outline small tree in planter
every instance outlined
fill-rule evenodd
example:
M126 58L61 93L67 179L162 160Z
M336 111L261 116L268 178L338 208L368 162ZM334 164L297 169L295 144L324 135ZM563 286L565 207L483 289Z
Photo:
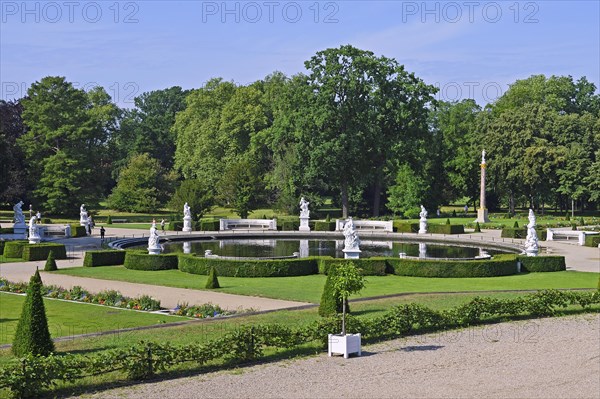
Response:
M357 352L360 356L361 350L360 348L361 342L360 334L346 334L346 302L349 296L359 292L365 285L365 281L364 277L351 261L341 264L336 267L336 271L332 278L332 283L335 291L342 302L342 330L341 335L329 334L329 356L333 353L343 353L346 359L349 353Z

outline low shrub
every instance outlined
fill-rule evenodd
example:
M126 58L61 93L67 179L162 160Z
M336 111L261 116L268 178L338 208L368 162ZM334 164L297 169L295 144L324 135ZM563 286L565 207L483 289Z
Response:
M393 228L394 232L409 233L417 233L419 230L419 223L411 223L403 222L399 220L394 220L393 223Z
M316 221L315 224L314 230L317 231L335 231L336 223L335 221Z
M565 256L539 256L535 257L527 256L518 256L518 261L520 261L522 266L521 270L524 272L549 272L562 271L566 270Z
M385 275L388 270L387 258L381 257L376 257L361 259L355 259L351 260L328 257L322 257L318 259L318 272L321 274L328 274L331 265L337 264L337 265L349 262L353 263L360 270L363 275L368 276L374 275L381 276Z
M55 259L65 259L67 258L65 245L57 243L41 243L39 244L28 244L23 246L22 253L22 259L29 261L46 260L51 250L54 252Z
M525 239L527 235L527 228L511 228L506 227L502 228L501 237L506 238L512 238ZM538 239L542 240L546 240L547 234L547 229L536 229Z
M170 221L168 224L167 229L170 231L182 231L183 226L183 222L181 221Z
M4 253L4 248L6 241L2 240L0 240L0 255L3 255Z
M439 224L429 224L427 229L428 233L435 234L464 234L464 225Z
M214 267L219 276L234 277L274 277L299 276L317 274L318 270L316 258L302 258L263 260L234 260L198 257L191 255L178 255L178 266L179 270L192 274L207 275L212 267Z
M74 224L70 224L71 230L71 237L75 238L80 237L85 237L87 234L85 227L78 224L72 223Z
M510 275L517 273L517 255L509 254L504 255L496 255L492 259L480 260L458 261L423 260L394 258L386 258L391 271L393 274L405 276L426 277L490 277Z
M584 245L590 247L598 247L598 246L600 243L600 235L586 235L585 237L585 241Z
M125 251L126 253L124 263L125 268L133 270L140 270L151 271L175 269L178 269L178 260L176 254L171 254L151 255L142 251Z
M101 250L99 251L86 251L83 264L84 267L111 266L110 265L124 265L126 251L120 250Z
M219 219L215 220L216 219L201 219L200 222L199 230L204 231L219 231L220 229L220 221Z
M474 227L474 232L477 233L481 232L481 228L478 221L477 223L476 221L475 229Z
M3 253L5 257L10 258L21 258L23 253L23 247L29 244L27 240L15 240L13 241L6 241L4 245L4 249Z
M112 220L111 215L108 215L106 222L106 224L111 225L113 223Z
M277 229L283 231L295 231L299 230L300 225L300 221L291 221L283 220L285 221L278 222Z

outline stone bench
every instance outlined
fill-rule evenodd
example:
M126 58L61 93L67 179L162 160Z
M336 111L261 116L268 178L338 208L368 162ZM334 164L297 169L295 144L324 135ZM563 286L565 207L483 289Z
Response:
M352 220L356 230L371 231L378 231L393 232L393 221L381 221L359 220ZM343 231L346 220L344 219L336 219L336 231Z
M234 230L238 229L247 230L277 230L277 223L276 219L220 219L220 230Z
M65 233L66 225L41 225L39 226L38 227L40 236L59 235L65 235Z
M578 245L582 246L585 245L585 239L586 235L596 235L600 233L596 232L583 231L565 230L552 229L548 228L547 231L547 236L546 241L552 241L556 240L560 238L565 238L569 241L569 238L576 238L578 241Z

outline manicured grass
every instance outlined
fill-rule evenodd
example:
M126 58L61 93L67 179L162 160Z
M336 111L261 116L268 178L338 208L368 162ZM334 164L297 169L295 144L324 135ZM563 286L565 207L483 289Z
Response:
M104 331L187 320L189 318L116 309L105 306L46 299L44 301L51 334L52 338ZM0 344L11 343L20 315L25 296L6 293L0 293Z
M567 289L572 288L597 288L599 273L565 271L549 273L533 273L509 276L486 278L426 278L389 275L385 276L368 276L366 288L360 292L360 297L369 297L411 292L453 292L499 290L531 290L557 288ZM322 274L297 277L251 278L229 277L219 277L221 288L217 291L243 295L249 295L316 303L320 301L325 278ZM179 270L147 271L128 270L121 266L63 269L53 273L65 274L78 276L184 288L203 289L207 277L180 272Z

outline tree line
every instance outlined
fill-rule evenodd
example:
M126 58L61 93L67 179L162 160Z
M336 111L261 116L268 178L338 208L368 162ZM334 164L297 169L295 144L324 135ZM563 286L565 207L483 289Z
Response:
M349 46L321 50L305 62L306 72L289 77L278 71L246 86L216 78L191 91L176 86L136 96L133 109L120 109L101 86L84 92L62 77L48 76L31 85L24 99L0 102L0 203L11 204L23 199L52 214L74 213L82 202L93 206L105 198L112 209L148 213L166 206L178 211L187 201L198 218L215 204L231 207L242 217L258 207L270 207L295 215L301 195L317 207L330 200L347 215L379 216L385 214L415 217L421 203L431 210L456 201L468 201L472 207L478 206L480 150L488 152L488 207L493 210L503 207L512 212L520 205L541 209L595 209L600 199L600 99L595 86L584 77L534 75L514 82L500 98L482 108L472 99L455 102L436 101L436 88L405 69L398 61Z

